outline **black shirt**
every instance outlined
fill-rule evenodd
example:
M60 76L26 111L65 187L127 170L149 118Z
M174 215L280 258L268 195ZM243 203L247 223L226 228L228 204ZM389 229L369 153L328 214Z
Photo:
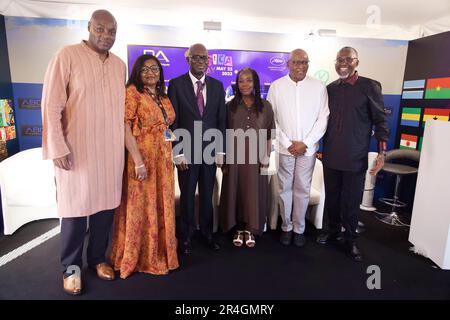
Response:
M359 76L354 84L338 80L333 82L327 86L330 114L327 129L323 141L323 163L331 169L347 171L359 171L368 169L368 154L372 128L374 125L375 137L378 141L388 141L389 132L381 90L381 84L374 80Z

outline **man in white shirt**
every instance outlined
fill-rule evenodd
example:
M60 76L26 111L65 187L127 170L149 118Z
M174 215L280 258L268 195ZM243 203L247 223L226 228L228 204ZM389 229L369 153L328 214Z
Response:
M311 183L315 162L315 155L319 146L319 141L325 133L329 114L327 89L323 83L307 75L309 64L308 54L303 49L296 49L291 52L287 63L289 74L273 82L269 90L267 98L273 107L277 131L277 151L279 155L279 165L278 176L280 187L281 216L283 221L280 242L284 245L291 245L292 239L296 246L303 247L307 241L304 236L305 226L305 218L309 200Z

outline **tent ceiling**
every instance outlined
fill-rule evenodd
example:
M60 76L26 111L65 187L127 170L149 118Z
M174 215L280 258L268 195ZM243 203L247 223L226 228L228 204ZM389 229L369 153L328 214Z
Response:
M107 8L114 12L126 10L130 10L128 16L135 14L139 23L143 22L142 17L146 17L145 24L157 24L180 25L180 16L184 23L190 23L196 19L200 21L222 21L222 28L227 29L269 32L289 32L293 30L321 29L319 28L336 29L339 36L348 36L386 38L398 38L409 39L440 32L450 30L450 0L352 0L321 0L317 1L309 0L277 0L273 1L263 0L188 0L184 1L176 0L71 0L47 0L43 1L23 0L0 0L0 12L5 15L49 16L54 17L67 18L67 7L83 9L90 10L101 7ZM374 27L373 22L379 22ZM163 17L166 22L162 22Z

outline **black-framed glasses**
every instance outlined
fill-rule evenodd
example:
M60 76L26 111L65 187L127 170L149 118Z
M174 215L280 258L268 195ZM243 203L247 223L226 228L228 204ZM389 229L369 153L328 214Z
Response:
M351 64L356 58L356 60L359 58L353 57L346 57L344 58L337 58L335 61L336 64L340 64L345 63Z
M311 62L308 60L290 60L290 63L295 66L306 66Z
M192 61L196 62L200 62L200 61L204 62L208 61L208 56L206 55L191 55L189 56Z
M147 73L151 71L151 72L155 73L155 74L160 72L160 70L158 66L154 65L153 66L147 67L148 66L143 67L140 71L142 73Z

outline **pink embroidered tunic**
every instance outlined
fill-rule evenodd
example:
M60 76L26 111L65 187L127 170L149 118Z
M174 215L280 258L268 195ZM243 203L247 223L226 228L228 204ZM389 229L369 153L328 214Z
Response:
M58 214L62 217L75 217L88 216L103 210L116 208L120 204L123 171L124 167L124 114L126 67L123 61L111 52L103 63L98 54L83 42L75 45L67 46L58 51L51 61L45 75L42 98L42 112L43 130L42 143L44 159L54 159L68 155L72 165L71 170L65 170L55 167Z

